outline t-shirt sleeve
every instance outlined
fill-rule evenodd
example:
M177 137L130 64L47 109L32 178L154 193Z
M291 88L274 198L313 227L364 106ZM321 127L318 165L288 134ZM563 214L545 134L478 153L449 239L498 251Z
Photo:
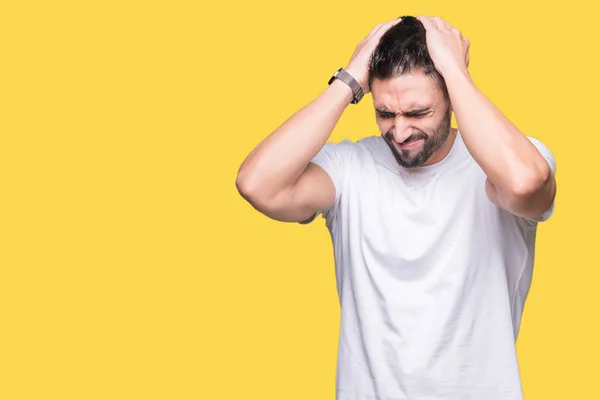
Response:
M312 217L307 220L299 223L307 224L313 221L320 214L325 218L336 213L339 206L351 152L353 142L348 139L345 139L338 143L330 142L325 144L322 148L313 158L311 162L322 168L330 177L333 182L335 189L335 199L333 203L330 207L317 211Z
M537 139L532 137L527 137L535 146L547 162L554 175L556 172L556 164L555 159L552 153L547 146ZM543 214L539 217L531 220L541 222L545 221L549 219L553 213L555 204L555 201L553 201L549 209Z

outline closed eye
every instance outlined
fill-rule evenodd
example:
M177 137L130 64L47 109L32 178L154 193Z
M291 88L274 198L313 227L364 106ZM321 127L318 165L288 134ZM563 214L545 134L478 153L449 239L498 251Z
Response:
M427 116L429 114L423 113L419 114L405 114L406 117L411 118L423 118ZM379 118L385 119L394 118L394 115L388 114L377 114Z

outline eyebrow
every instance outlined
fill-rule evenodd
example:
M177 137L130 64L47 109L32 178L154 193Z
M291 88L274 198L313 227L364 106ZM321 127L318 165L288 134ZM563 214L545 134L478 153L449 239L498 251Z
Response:
M431 107L425 107L421 108L414 108L406 112L400 114L409 116L412 115L417 115L425 113L431 110ZM392 115L396 115L395 113L384 108L382 108L376 107L376 112L380 114Z

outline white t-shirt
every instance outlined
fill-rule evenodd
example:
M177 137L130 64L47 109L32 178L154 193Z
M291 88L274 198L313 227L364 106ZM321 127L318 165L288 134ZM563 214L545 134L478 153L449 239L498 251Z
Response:
M488 199L485 189L486 175L467 150L459 132L451 150L443 160L433 165L408 169L401 167L380 135L326 144L312 160L329 174L335 185L335 202L330 208L319 212L325 219L333 241L337 288L341 309L341 317L336 380L336 399L342 400L519 400L523 398L515 345L524 305L532 279L537 221L518 217L496 206ZM535 145L555 172L555 162L552 153L537 139L529 138ZM554 209L553 205L538 221L548 220Z

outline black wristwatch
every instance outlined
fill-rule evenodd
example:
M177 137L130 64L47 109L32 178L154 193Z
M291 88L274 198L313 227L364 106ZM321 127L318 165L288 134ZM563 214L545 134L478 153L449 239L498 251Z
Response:
M357 104L362 98L364 94L361 86L344 68L340 68L331 78L328 83L329 86L336 78L340 80L349 85L352 90L354 97L350 104Z

